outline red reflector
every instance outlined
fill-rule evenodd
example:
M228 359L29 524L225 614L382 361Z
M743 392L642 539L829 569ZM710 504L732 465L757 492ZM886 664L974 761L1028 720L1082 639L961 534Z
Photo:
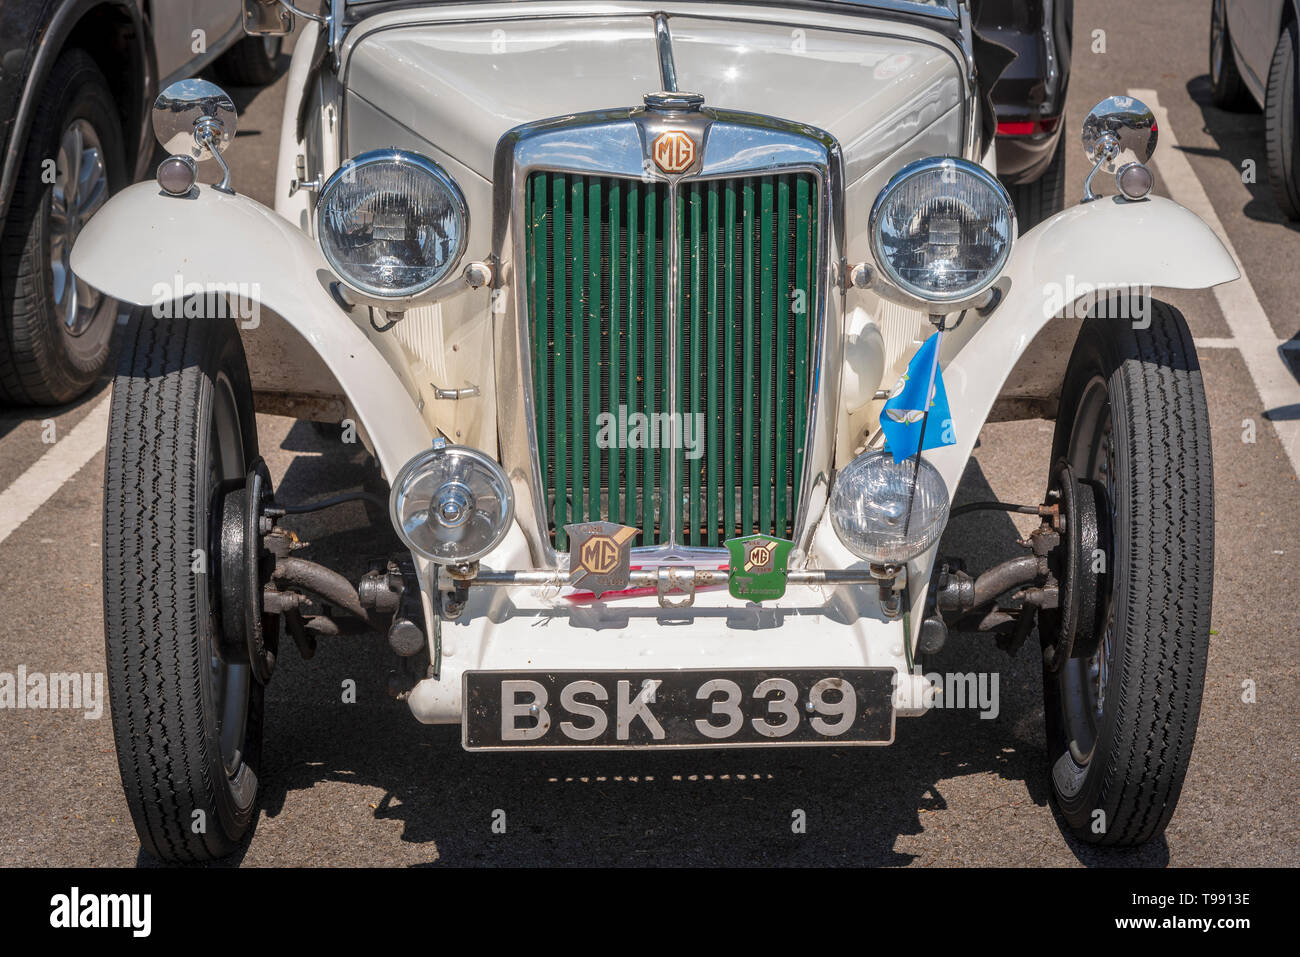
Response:
M1052 133L1056 128L1060 120L1060 116L1048 116L1037 120L1021 121L998 121L997 126L997 134L1005 136L1028 136L1040 133Z

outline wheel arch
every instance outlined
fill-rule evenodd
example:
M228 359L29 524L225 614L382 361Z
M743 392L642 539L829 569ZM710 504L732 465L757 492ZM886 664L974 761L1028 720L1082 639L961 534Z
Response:
M334 278L314 241L285 219L247 197L226 195L203 185L186 198L166 195L150 180L126 188L110 200L85 226L73 250L73 267L78 276L117 300L150 307L179 301L197 289L236 296L259 307L257 314L240 315L243 339L265 353L298 353L306 368L326 368L356 414L386 477L391 481L405 462L428 447L432 434L413 397L417 387L410 374L391 366L354 318L344 311L328 289Z
M140 5L132 0L74 0L55 5L55 12L44 28L37 31L33 42L36 51L28 69L17 107L0 174L0 222L6 216L34 117L41 101L41 92L58 57L72 47L83 49L97 64L104 73L117 106L127 145L129 170L132 179L139 175L147 155L141 158L148 104L156 84L156 70L147 22Z
M1275 25L1279 32L1286 25L1291 22L1300 22L1300 0L1287 0L1281 6L1279 22Z
M1068 208L1018 239L1009 267L999 283L1003 297L989 315L968 317L946 337L944 379L951 407L956 443L929 453L951 490L956 488L980 430L1017 368L1024 372L1021 360L1040 359L1045 365L1034 372L1037 381L1060 384L1079 321L1079 304L1102 291L1142 288L1206 288L1239 278L1236 263L1213 231L1191 212L1168 199L1153 196L1135 203L1114 196Z
M926 459L938 469L951 496L955 493L983 427L1015 369L1038 356L1046 364L1035 371L1039 381L1060 385L1081 321L1061 319L1063 314L1077 314L1075 306L1099 289L1206 288L1239 278L1237 265L1215 233L1193 213L1170 200L1154 196L1135 203L1114 195L1065 209L1017 239L1010 263L997 285L1002 297L987 315L970 313L946 333L941 357L944 385L948 396L954 444L929 450ZM918 639L936 548L909 563L913 644ZM1028 417L1056 411L1030 407Z

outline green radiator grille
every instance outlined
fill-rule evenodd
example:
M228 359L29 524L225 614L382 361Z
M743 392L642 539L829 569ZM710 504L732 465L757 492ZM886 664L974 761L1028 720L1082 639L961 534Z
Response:
M758 532L790 537L799 499L813 370L818 246L818 187L811 173L683 182L674 200L666 183L535 171L526 184L526 282L538 450L552 542L562 552L567 546L564 523L605 518L642 529L641 546L669 541L669 507L678 545L719 546L725 538ZM679 258L675 328L669 329L669 216L675 216ZM670 393L670 341L676 344L677 380ZM670 413L681 423L672 442Z

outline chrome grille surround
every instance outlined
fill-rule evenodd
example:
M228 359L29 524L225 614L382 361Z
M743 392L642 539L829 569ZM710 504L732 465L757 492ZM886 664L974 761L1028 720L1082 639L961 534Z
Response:
M663 112L638 107L559 117L520 126L506 133L498 143L494 164L493 255L497 263L492 309L501 457L516 496L516 514L536 567L557 568L564 564L550 541L544 486L536 431L526 278L523 274L526 183L531 172L541 170L586 175L634 177L667 184L674 204L682 181L801 172L813 173L820 188L820 229L817 237L820 272L817 285L814 343L809 381L808 446L793 526L796 550L791 567L802 563L828 498L835 445L844 309L843 161L837 141L821 129L760 115L708 108ZM726 549L682 546L679 529L670 528L667 543L633 549L634 561L644 564L725 562ZM697 144L695 161L681 175L664 174L650 160L650 144L665 130L687 130ZM667 247L671 252L665 303L667 328L675 328L679 275L677 223L670 217ZM671 408L678 409L675 336L669 336ZM669 489L681 488L674 455L670 456Z

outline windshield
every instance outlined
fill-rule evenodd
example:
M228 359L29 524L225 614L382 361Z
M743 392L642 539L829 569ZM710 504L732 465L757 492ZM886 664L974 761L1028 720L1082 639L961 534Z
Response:
M957 6L958 0L791 0L790 6L815 6L868 8L940 17L952 20L958 19ZM346 0L347 6L356 6L383 3L392 3L394 0ZM464 0L429 0L430 3L441 3L464 2ZM495 2L528 2L528 0L495 0ZM687 0L687 2L697 2L697 0ZM707 2L717 2L717 0L707 0Z

